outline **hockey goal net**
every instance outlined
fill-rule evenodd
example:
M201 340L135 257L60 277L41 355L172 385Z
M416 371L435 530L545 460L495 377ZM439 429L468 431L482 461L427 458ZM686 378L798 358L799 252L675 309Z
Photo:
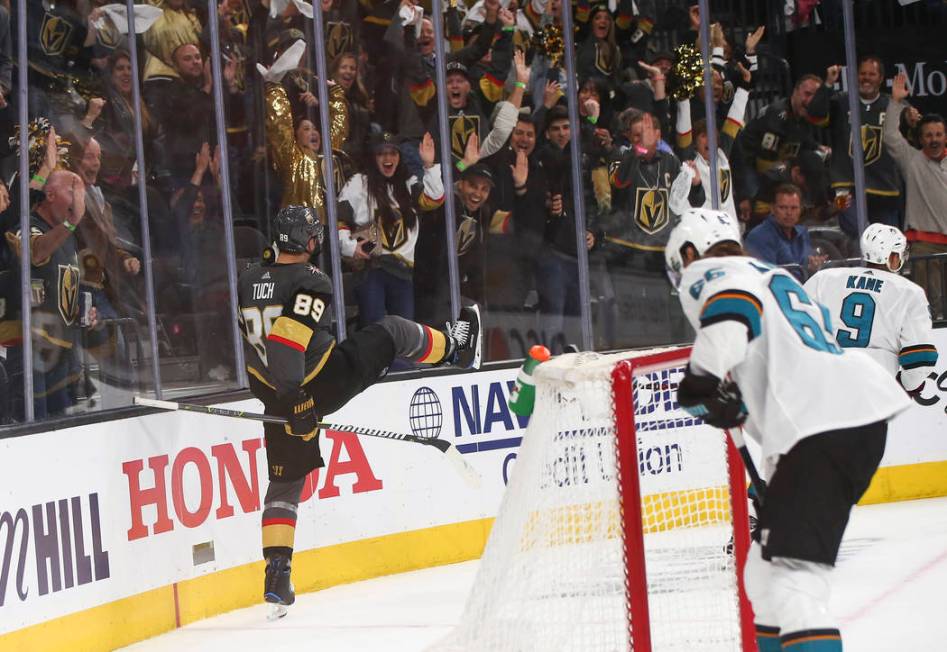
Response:
M444 652L606 651L611 652L754 650L752 618L738 577L748 545L746 486L741 460L725 433L696 421L675 404L676 389L690 353L687 347L612 355L580 354L559 356L536 369L536 404L460 625L432 649Z

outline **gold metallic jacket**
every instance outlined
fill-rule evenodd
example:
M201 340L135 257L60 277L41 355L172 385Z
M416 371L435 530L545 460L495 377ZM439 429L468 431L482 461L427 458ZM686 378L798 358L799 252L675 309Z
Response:
M315 156L296 145L291 106L285 89L280 84L267 84L265 93L266 107L266 128L267 138L274 166L281 179L283 186L282 206L299 205L315 207L322 221L326 221L324 186L323 180L325 169L322 156ZM340 150L349 133L348 106L341 87L336 85L329 87L330 139L333 150ZM335 163L337 192L341 190L343 184L339 176L340 166Z

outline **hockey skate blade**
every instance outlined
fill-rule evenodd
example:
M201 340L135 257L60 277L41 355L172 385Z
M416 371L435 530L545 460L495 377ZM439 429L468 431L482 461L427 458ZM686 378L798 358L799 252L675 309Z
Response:
M470 488L480 489L482 480L478 472L464 459L462 454L453 446L449 446L444 452L448 460L455 468Z
M288 607L285 605L277 603L270 603L266 603L267 613L267 620L271 622L283 618L288 612Z

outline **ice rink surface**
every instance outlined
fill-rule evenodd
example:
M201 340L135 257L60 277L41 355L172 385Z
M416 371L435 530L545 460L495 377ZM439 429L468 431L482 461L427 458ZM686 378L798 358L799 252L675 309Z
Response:
M263 604L195 623L170 633L124 649L142 652L225 649L229 652L260 650L270 652L310 650L321 652L419 652L446 634L462 615L465 599L476 574L478 562L469 562L351 584L300 596L285 619L267 623ZM845 649L849 652L890 652L896 650L931 652L947 650L947 637L941 627L943 591L947 583L947 498L941 498L855 508L843 545L835 574L832 607L842 629Z

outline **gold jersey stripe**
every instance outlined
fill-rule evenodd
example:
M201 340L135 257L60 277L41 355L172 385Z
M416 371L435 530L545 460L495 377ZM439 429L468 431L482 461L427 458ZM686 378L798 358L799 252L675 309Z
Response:
M270 335L292 342L300 346L304 350L307 348L313 334L313 330L304 324L286 316L280 316L274 323Z

